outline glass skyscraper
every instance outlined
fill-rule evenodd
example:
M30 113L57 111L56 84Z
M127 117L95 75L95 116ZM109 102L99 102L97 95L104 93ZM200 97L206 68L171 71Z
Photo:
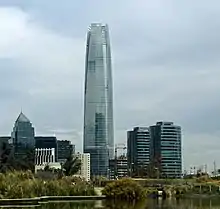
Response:
M112 75L111 54L108 25L93 23L89 28L87 35L86 55L85 70L85 84L84 107L84 153L90 153L91 161L91 176L107 176L109 169L109 159L114 158L114 142L113 119L113 98Z
M32 124L28 118L21 112L16 121L11 136L14 148L14 153L17 159L18 158L24 158L29 152L33 154L34 156L34 152L33 152L35 145L35 133Z
M128 167L131 175L133 176L137 176L144 175L144 173L146 173L148 165L149 165L150 157L150 135L149 128L147 127L135 127L132 131L128 131L127 134L127 147Z
M34 148L35 144L35 136L34 129L31 122L30 121L25 115L21 112L16 121L12 132L12 136L13 144L17 145L21 145L25 147Z
M151 158L151 162L154 167L158 169L161 178L181 178L182 174L182 140L181 127L176 125L172 122L157 122L157 124L153 126L150 126L151 144L151 149L150 147L151 152L150 154Z

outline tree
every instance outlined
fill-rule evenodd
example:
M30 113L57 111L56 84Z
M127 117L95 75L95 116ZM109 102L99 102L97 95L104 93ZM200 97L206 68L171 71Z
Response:
M35 149L33 148L25 148L27 147L23 148L22 153L22 154L13 160L13 166L15 170L22 170L24 171L29 170L33 172L35 171Z
M74 155L70 155L66 160L64 164L62 165L62 169L63 171L66 176L70 176L75 174L80 170L81 166L81 160L77 157L72 156Z
M0 172L3 173L7 172L8 170L12 170L14 169L13 164L14 166L14 159L13 155L12 148L7 142L3 142L1 143L0 154Z
M31 170L33 173L35 169L35 163L34 165L35 157L35 151L34 149L26 148L21 151L25 153L21 156L16 156L14 152L15 151L13 146L10 146L10 144L8 142L4 141L0 143L0 172L3 173L14 170Z
M46 164L44 168L45 173L46 172L50 171L48 172L52 171L52 170L49 165L50 164Z

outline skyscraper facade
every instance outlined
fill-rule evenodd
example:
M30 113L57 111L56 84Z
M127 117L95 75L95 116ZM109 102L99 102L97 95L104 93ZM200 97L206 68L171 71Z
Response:
M35 133L32 124L28 118L21 112L18 117L15 123L11 136L14 148L14 153L16 157L24 157L29 152L34 150L35 144ZM33 156L34 154L34 152L33 151Z
M149 128L147 127L136 127L132 130L127 132L127 148L128 166L130 175L135 176L137 176L146 175L146 174L150 159L150 137Z
M155 170L156 168L159 172L158 173L159 177L164 178L180 178L182 175L182 160L181 131L181 127L176 125L175 126L173 122L157 122L156 125L150 127L151 143L150 148L151 154L150 152L151 163Z
M85 70L84 114L84 153L90 153L91 163L91 175L94 176L101 176L99 175L107 176L109 167L109 159L114 158L114 142L113 119L113 97L112 74L111 55L109 33L108 26L94 23L89 28L87 35L86 55Z
M67 158L71 155L75 154L75 145L71 144L71 141L67 140L58 140L57 142L57 146L58 152L57 150L58 158L58 162L65 162Z

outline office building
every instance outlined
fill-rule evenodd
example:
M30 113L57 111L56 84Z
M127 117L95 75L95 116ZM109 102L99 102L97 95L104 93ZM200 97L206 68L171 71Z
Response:
M59 161L58 160L58 151L57 138L54 136L36 136L35 139L35 148L38 149L52 149L53 147L54 151L55 157L55 162Z
M29 119L21 112L16 121L11 135L12 141L14 148L14 153L16 157L20 157L23 158L26 154L28 152L31 150L33 150L35 146L35 139L34 135L35 135L33 126Z
M112 75L111 55L109 34L109 30L107 25L93 23L89 28L87 35L86 55L85 70L84 114L84 153L90 153L91 161L91 176L107 176L109 165L109 159L114 158L114 142L113 119L113 98Z
M51 163L55 163L55 148L36 148L35 151L35 165L42 165L44 166Z
M127 150L128 164L129 172L131 176L135 176L148 175L146 174L150 159L150 135L149 128L145 127L136 127L132 130L127 132Z
M82 154L78 153L77 152L76 157L78 157L81 162L81 166L79 171L77 175L86 180L86 181L90 181L90 154L88 153Z
M115 159L110 159L109 164L109 178L110 180L119 179L125 177L129 176L128 175L128 164L127 157L123 155L121 156L120 156Z
M157 122L155 126L150 126L151 140L151 154L150 152L151 164L153 165L152 169L156 169L158 172L159 177L164 178L180 178L182 175L182 162L181 139L181 127L176 125L175 126L173 122Z
M59 140L57 141L57 145L58 161L61 162L65 162L65 161L70 155L75 154L75 145L72 145L70 141L66 140Z

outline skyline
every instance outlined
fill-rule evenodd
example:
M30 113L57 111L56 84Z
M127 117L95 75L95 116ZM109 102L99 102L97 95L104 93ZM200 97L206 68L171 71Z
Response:
M14 122L18 115L21 107L36 128L36 134L50 135L55 133L58 138L69 139L82 151L84 63L86 34L88 25L92 22L101 22L108 23L111 29L111 43L114 47L113 56L115 135L115 143L126 142L126 131L135 126L149 126L161 120L173 121L183 128L184 165L187 169L190 165L211 164L215 159L218 166L218 151L220 147L219 139L220 135L218 122L219 114L219 105L218 94L220 87L218 83L219 71L220 38L218 29L220 9L219 2L213 0L212 4L205 1L170 1L165 3L161 0L149 1L147 5L140 0L139 4L128 0L126 4L114 1L106 2L96 1L92 3L85 1L74 3L68 0L62 4L57 1L50 1L34 0L30 2L15 0L1 0L0 5L0 22L5 24L0 24L0 67L1 71L0 94L1 101L0 108L1 115L0 130L0 135L7 135L11 132ZM99 8L93 6L99 4Z

